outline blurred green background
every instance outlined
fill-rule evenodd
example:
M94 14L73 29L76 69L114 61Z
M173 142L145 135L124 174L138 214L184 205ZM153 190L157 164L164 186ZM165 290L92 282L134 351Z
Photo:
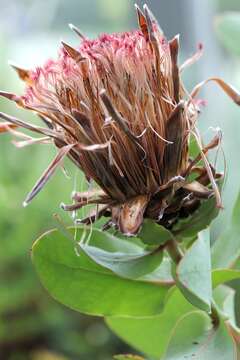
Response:
M113 354L128 351L127 347L106 328L102 320L79 315L54 302L41 286L32 266L30 256L31 243L44 231L55 226L52 214L56 212L70 225L74 221L58 209L61 201L69 202L72 189L82 189L83 179L70 164L66 163L69 174L68 179L60 169L57 174L37 198L26 208L22 208L22 201L37 179L49 163L54 154L53 149L47 145L34 146L18 150L10 144L11 135L2 135L0 141L0 311L0 360L52 360L56 359L83 360L110 360ZM61 38L73 45L78 43L78 37L69 30L67 24L72 23L80 27L90 38L100 32L123 31L137 27L133 4L132 0L50 0L0 0L1 9L0 16L0 89L20 93L23 86L6 62L10 59L27 68L42 64L45 59L56 56ZM170 0L166 1L148 0L148 4L155 14L168 37L181 33L182 61L194 52L198 41L203 42L205 49L204 57L183 76L189 89L196 83L210 76L220 76L240 89L240 59L230 55L222 48L214 31L215 16L225 11L240 10L240 0L203 0L199 1L185 0ZM200 119L200 126L206 140L213 136L214 128L219 127L224 131L223 147L227 163L227 180L224 191L224 208L213 229L213 237L221 232L228 222L234 198L239 190L240 178L239 150L240 136L240 111L215 85L208 85L201 96L209 101ZM0 110L18 116L23 119L33 120L34 116L16 108L5 100L0 99ZM223 169L223 159L219 156L219 170ZM140 6L143 1L136 1Z

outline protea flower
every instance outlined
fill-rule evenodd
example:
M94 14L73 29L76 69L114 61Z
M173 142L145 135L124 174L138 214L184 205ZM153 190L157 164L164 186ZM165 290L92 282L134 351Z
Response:
M79 169L83 171L88 182L93 180L98 187L95 191L73 194L73 205L62 205L66 211L74 211L88 204L97 204L97 210L81 221L87 223L101 216L111 217L104 228L112 226L128 236L137 234L145 218L150 218L169 229L181 216L193 213L203 201L211 196L216 196L216 206L221 208L222 204L216 180L219 176L206 157L207 152L218 145L221 139L219 134L204 148L197 127L197 120L201 101L196 98L202 86L208 81L213 80L239 105L240 99L235 90L218 78L211 78L196 86L190 94L186 91L180 79L181 72L199 58L202 52L201 46L193 57L189 59L179 68L178 64L179 36L167 42L156 20L146 5L142 11L136 6L140 30L110 35L105 34L94 40L84 37L76 27L70 26L81 37L81 43L76 50L63 42L57 62L49 59L44 66L31 71L14 66L20 77L27 85L24 96L1 92L2 95L16 102L19 106L33 111L38 114L45 126L41 127L30 124L1 113L0 117L6 121L0 125L0 132L7 130L18 136L22 135L12 127L23 127L45 136L37 139L24 135L25 139L16 145L21 146L35 143L51 141L60 151L25 200L26 206L45 184L65 156L69 157ZM188 148L191 135L199 146L199 157L190 159ZM199 160L203 160L204 166L198 166ZM195 181L190 179L195 173Z

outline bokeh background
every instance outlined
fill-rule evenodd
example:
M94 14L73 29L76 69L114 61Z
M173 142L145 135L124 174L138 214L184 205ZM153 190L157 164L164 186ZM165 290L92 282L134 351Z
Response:
M31 263L30 251L33 241L44 231L55 226L52 214L57 212L68 224L72 224L72 219L61 212L59 205L61 201L69 202L72 189L80 189L84 186L82 178L70 164L66 164L69 176L67 177L60 171L28 208L22 208L22 201L37 179L49 163L54 154L51 147L41 145L17 150L11 143L11 135L2 135L0 141L0 360L59 360L63 359L76 360L110 360L113 354L124 352L129 348L108 331L102 320L81 316L54 302L41 286ZM22 85L14 72L8 65L8 60L14 61L21 66L28 68L40 65L49 57L56 57L61 38L74 46L79 40L66 24L72 23L80 27L87 36L93 37L102 32L125 31L137 26L133 0L0 0L0 89L21 93ZM240 59L231 55L223 48L215 31L216 17L224 11L240 11L240 0L203 0L199 1L185 0L148 0L148 4L158 19L167 36L171 37L178 33L181 33L181 61L193 54L199 41L204 44L205 53L203 58L184 74L186 85L189 90L198 82L210 76L220 76L240 89ZM223 148L227 163L227 180L224 191L224 208L213 229L213 236L220 233L227 225L233 204L240 187L240 163L239 159L240 129L240 110L214 85L208 84L202 93L202 98L207 99L208 103L200 118L200 126L206 140L212 136L218 126L223 130ZM0 110L29 120L33 120L33 115L16 108L5 100L0 99ZM223 159L219 156L219 170L223 169ZM135 1L141 6L143 1Z

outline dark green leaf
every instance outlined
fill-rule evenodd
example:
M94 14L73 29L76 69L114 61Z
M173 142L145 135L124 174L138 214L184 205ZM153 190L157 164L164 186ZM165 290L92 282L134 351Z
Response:
M213 245L212 250L212 266L215 270L215 268L225 268L229 267L237 260L240 255L240 223L239 219L240 209L240 192L234 207L230 227L217 239Z
M193 244L187 251L182 259L176 268L176 274L175 274L178 287L180 288L184 296L194 305L202 310L210 311L212 295L211 274L210 244L209 233L209 229L206 229L198 234L198 238Z
M140 234L138 236L145 244L152 245L162 245L172 238L172 236L171 232L166 229L162 226L157 224L153 221L148 219L146 219L143 224Z
M240 33L240 13L236 12L230 12L219 16L216 19L216 31L219 39L222 44L232 53L236 55L240 56L240 47L239 43Z
M108 317L106 321L110 328L120 337L125 341L140 351L158 359L162 358L167 348L170 336L173 330L181 317L195 309L183 296L175 286L171 291L162 314L152 317L137 319L130 318Z
M218 215L219 211L216 207L216 201L214 197L210 197L212 198L203 201L198 209L190 216L184 219L179 220L177 224L173 227L172 231L175 236L179 240L183 240L186 238L191 238L195 237L197 233L208 227L214 218Z
M160 284L156 284L121 278L109 270L95 263L82 251L77 254L71 241L56 231L52 231L45 234L36 241L33 247L32 258L38 274L42 283L49 292L56 300L73 309L87 314L96 315L143 316L149 316L158 314L162 311L166 295L169 288ZM79 237L83 230L79 229Z

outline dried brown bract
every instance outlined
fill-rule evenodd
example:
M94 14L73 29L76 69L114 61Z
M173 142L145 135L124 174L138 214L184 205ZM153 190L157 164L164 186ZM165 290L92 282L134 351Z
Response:
M220 136L216 136L209 145L204 147L196 126L199 113L199 102L196 98L202 86L208 81L214 81L239 105L240 97L234 89L218 78L212 78L196 86L190 94L185 90L180 77L181 72L199 58L202 52L201 45L195 55L180 67L178 66L179 36L167 41L148 7L144 5L143 12L136 6L140 30L120 34L102 35L97 40L90 40L83 36L76 27L70 26L81 37L81 44L76 50L63 42L58 61L49 60L43 67L30 71L14 66L20 78L27 83L26 92L23 96L1 92L2 96L14 101L20 106L33 111L39 115L44 126L36 126L1 113L0 117L6 122L0 124L0 132L8 130L17 136L24 136L23 140L17 143L19 147L35 143L52 141L59 150L58 154L25 200L25 206L39 192L65 156L69 157L79 169L83 171L88 181L93 180L100 187L95 191L73 194L73 205L62 205L66 211L74 211L88 204L97 204L97 211L81 221L88 223L102 216L111 217L104 229L112 226L129 236L137 234L142 224L144 217L152 219L168 228L181 217L193 213L202 201L212 196L216 196L216 207L222 207L221 199L216 181L219 176L207 158L207 152L220 144ZM195 159L190 158L188 149L190 137L194 137L199 147L199 156ZM20 133L11 127L22 127L45 136L35 139ZM204 165L198 166L201 159Z

